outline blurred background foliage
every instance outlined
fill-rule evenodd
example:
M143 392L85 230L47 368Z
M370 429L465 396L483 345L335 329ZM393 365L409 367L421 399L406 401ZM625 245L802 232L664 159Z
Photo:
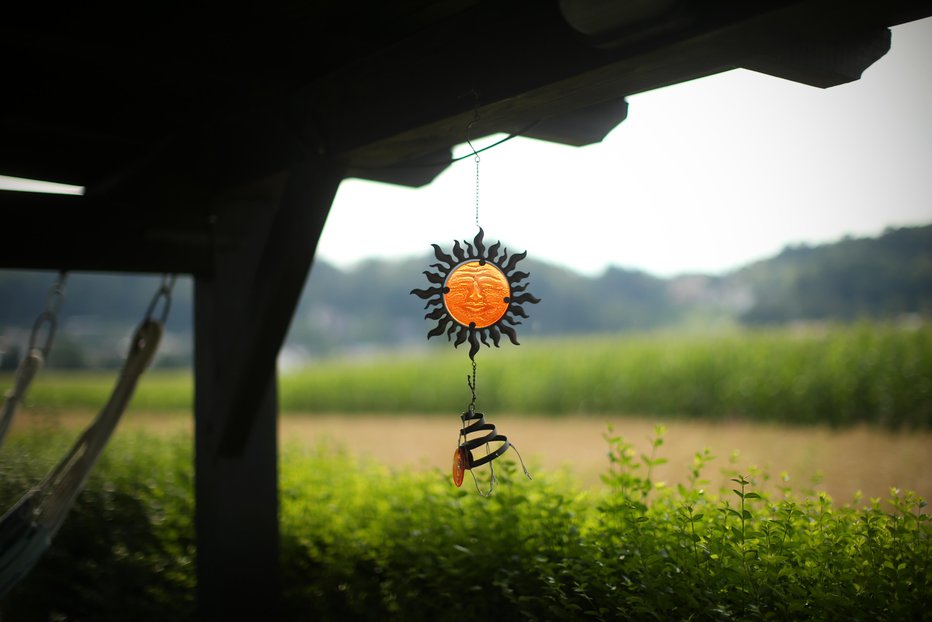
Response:
M593 278L557 266L528 260L521 266L531 273L529 290L542 299L518 334L542 337L683 329L720 330L740 326L820 324L870 319L912 324L924 322L932 315L932 225L889 230L877 238L845 239L833 244L789 247L776 256L719 276L691 274L662 279L643 272L614 267ZM425 257L395 262L370 260L344 271L321 261L316 261L294 319L283 356L284 364L303 364L320 357L365 354L387 349L424 349L427 324L423 319L423 302L407 292L424 284L422 273L434 259ZM49 364L62 369L116 367L125 352L125 338L145 310L159 280L152 276L71 274L62 311L61 334ZM49 273L0 271L0 369L14 369L22 346L55 276ZM158 365L164 367L191 365L192 284L183 278L176 287L173 308Z

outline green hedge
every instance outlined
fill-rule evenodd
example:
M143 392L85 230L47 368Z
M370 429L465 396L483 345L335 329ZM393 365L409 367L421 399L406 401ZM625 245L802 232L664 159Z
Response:
M530 482L509 462L497 461L498 484L491 499L478 496L469 479L461 490L452 486L446 473L394 471L329 451L286 450L280 474L284 620L462 620L466 619L595 620L689 619L913 620L930 619L932 528L922 502L912 494L893 491L890 501L871 500L841 506L825 496L794 491L757 473L734 474L734 490L705 491L703 477L711 457L698 452L688 484L671 490L651 482L650 469L663 460L655 455L637 456L622 438L610 435L605 496L587 497L554 474L540 473ZM189 620L193 615L193 544L189 439L162 441L138 437L114 443L46 558L23 583L0 602L2 620ZM46 441L22 436L5 449L0 496L7 505L43 470L57 449Z
M50 549L25 579L0 602L0 619L6 621L75 620L153 622L194 618L194 536L193 477L188 439L165 441L142 435L120 435L105 451ZM10 437L0 452L0 506L4 510L31 487L35 486L71 445L75 435L49 432Z

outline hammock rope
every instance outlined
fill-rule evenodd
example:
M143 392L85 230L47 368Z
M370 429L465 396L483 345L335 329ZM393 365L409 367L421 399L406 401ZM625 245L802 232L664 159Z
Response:
M143 320L136 330L130 345L130 349L109 400L67 453L39 485L26 493L0 520L0 597L7 593L35 564L50 545L113 433L133 395L140 378L150 364L157 350L170 306L171 292L176 277L165 276ZM9 404L11 393L16 401L21 400L38 368L24 373L23 390L17 394L18 383L6 398ZM160 300L164 303L162 315L157 319L152 316ZM22 368L35 365L24 358ZM4 416L8 405L4 404Z

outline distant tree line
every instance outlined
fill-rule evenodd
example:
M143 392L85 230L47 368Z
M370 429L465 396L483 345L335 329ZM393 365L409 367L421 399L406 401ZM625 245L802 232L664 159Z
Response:
M750 284L755 301L754 306L740 317L744 322L752 324L774 324L803 319L847 321L864 318L888 318L907 314L932 315L932 227L890 229L878 238L846 239L831 245L788 247L776 257L748 266L731 277Z
M693 274L664 279L639 271L613 267L596 277L588 277L560 267L531 259L522 264L530 273L529 290L543 300L533 310L519 334L557 335L647 330L726 319L750 325L787 323L802 320L888 319L910 314L932 316L932 225L889 230L877 238L846 238L834 244L788 247L778 255L720 276ZM427 329L422 300L408 294L411 289L424 286L422 272L433 260L426 257L401 261L367 261L349 270L341 270L323 261L316 261L291 327L288 344L314 353L325 354L357 348L382 348L424 342ZM76 274L69 277L59 335L52 363L60 367L105 367L119 364L123 339L142 316L159 281L155 276ZM36 315L44 308L48 289L56 275L51 272L0 271L0 353L0 367L13 367ZM191 355L192 285L189 278L177 283L168 331L175 339L167 344L162 364L189 364Z

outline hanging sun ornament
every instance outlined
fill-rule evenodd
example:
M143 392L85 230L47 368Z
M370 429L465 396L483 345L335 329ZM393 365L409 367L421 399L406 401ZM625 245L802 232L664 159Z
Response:
M519 344L514 326L522 324L515 317L529 318L521 304L527 303L536 304L540 300L525 291L528 285L520 283L530 275L515 269L519 261L526 257L526 252L513 254L509 258L507 248L499 255L500 243L496 242L486 250L483 230L480 228L472 243L464 241L465 249L456 240L451 255L445 253L437 244L432 244L436 258L442 263L431 264L438 272L424 271L425 275L433 286L426 289L414 289L411 293L428 301L424 308L437 307L424 318L437 321L437 326L427 334L429 338L446 334L456 347L467 341L470 345L469 356L473 360L480 348L480 342L489 347L488 338L498 348L502 333L515 345Z
M470 343L469 356L472 362L472 374L466 378L472 398L466 412L461 413L462 426L453 462L453 481L457 487L461 486L466 471L488 463L491 470L489 488L486 495L491 494L495 479L492 461L505 453L512 445L505 436L498 433L494 425L486 422L483 413L476 412L476 356L482 344L490 347L489 339L498 348L503 334L514 344L519 345L514 326L522 324L517 318L528 318L522 304L537 304L540 300L526 291L527 284L522 282L530 275L516 269L518 263L527 256L525 252L509 255L506 248L499 255L500 243L485 247L484 231L480 228L472 243L455 241L450 255L435 244L431 245L438 262L430 266L437 271L423 271L431 285L426 289L414 289L411 293L427 301L425 308L435 307L424 318L437 321L437 325L428 333L428 339L445 334L455 347L466 342ZM485 454L477 457L473 451L485 446ZM526 476L531 477L518 454Z

